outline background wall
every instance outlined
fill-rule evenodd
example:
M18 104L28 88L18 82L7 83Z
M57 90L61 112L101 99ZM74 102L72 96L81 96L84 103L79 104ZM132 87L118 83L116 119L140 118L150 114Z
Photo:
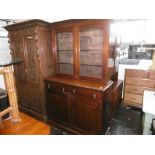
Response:
M9 47L7 35L7 31L2 27L6 25L6 22L5 21L1 21L0 19L0 63L4 63L2 62L5 61L7 59L11 58ZM0 75L0 88L1 88L5 89L4 78L3 80L3 75Z

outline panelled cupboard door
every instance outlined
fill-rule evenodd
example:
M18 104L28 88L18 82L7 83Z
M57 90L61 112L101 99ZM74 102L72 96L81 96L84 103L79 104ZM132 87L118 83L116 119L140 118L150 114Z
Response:
M35 43L34 36L32 35L27 35L29 36L25 36L24 39L26 53L27 73L27 78L28 82L37 83L39 79L38 67L37 56L37 51Z
M96 101L91 100L83 96L77 95L73 95L72 102L72 125L74 126L72 126L74 130L80 132L84 134L96 134L100 132L101 126L101 113L99 105Z
M41 103L41 97L40 93L41 95L40 90L38 84L28 84L28 88L29 92L28 91L29 95L28 93L28 98L31 109L32 110L35 112L42 114L42 108L43 110Z
M15 58L19 58L23 60L25 59L23 44L23 42L22 37L20 37L16 36L18 37L13 37L12 40L12 57ZM26 77L25 66L25 61L23 61L23 62L14 66L14 70L15 78L17 81L26 81Z
M28 36L24 36L25 49L26 53L26 57L27 73L27 79L28 85L27 89L29 90L28 95L28 100L32 111L36 112L40 114L42 114L42 110L43 110L41 103L41 96L39 80L39 64L37 56L37 52L36 45L35 36L33 35L26 35Z
M69 120L68 105L68 96L64 94L60 93L53 93L49 92L51 93L47 93L47 113L48 119L56 122L66 126L69 126Z
M28 97L27 87L27 83L25 82L16 81L16 87L17 91L18 101L19 105L29 109L30 108L30 104L29 106L27 95Z
M19 58L23 60L23 62L18 64L14 66L14 73L15 77L16 87L18 98L19 107L20 106L22 106L29 109L30 107L29 102L28 104L27 93L28 93L27 90L27 79L25 69L26 69L24 58L25 60L25 55L23 45L24 41L23 43L23 38L20 36L12 36L12 47L11 45L12 51L12 58Z

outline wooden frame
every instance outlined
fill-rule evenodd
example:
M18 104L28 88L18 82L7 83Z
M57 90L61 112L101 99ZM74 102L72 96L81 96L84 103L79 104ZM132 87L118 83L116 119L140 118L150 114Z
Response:
M19 114L18 107L17 98L15 86L13 73L12 68L12 66L6 66L0 70L0 74L3 74L4 78L4 80L5 84L9 99L10 106L4 110L0 112L0 117L4 116L5 114L10 113L11 119L12 117L12 122L19 122L21 120Z
M74 77L75 78L76 73L75 62L76 58L75 60L76 51L75 46L74 28L72 27L67 27L69 28L58 29L54 30L53 33L52 40L53 38L53 43L52 47L54 58L54 60L53 60L55 63L54 62L55 66L55 71L58 76L64 76L72 78ZM57 50L56 43L56 34L58 33L62 33L65 32L69 32L73 33L73 54L72 52L73 56L73 74L69 74L61 73L58 72L58 67L57 60L58 62L57 58L58 60L57 55L57 53L56 48Z

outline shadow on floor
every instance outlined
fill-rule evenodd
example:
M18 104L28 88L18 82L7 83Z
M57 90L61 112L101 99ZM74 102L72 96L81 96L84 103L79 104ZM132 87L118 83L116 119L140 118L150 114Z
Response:
M51 135L69 135L67 133L57 128L53 127L52 132L51 130Z
M110 124L109 130L108 134L111 135L141 135L142 133L142 112L141 110L129 107L120 107L114 116Z
M142 133L142 111L139 109L134 108L130 107L123 107L121 106L116 113L112 119L110 126L107 130L106 134L109 135L141 135ZM67 133L62 131L61 130L57 128L53 128L53 130L51 132L52 135L67 135Z

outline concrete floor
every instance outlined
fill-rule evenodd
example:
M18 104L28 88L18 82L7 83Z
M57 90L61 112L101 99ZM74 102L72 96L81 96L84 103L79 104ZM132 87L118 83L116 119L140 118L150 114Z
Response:
M142 133L142 111L139 109L137 109L129 107L123 107L121 106L116 113L113 118L110 125L109 132L108 134L111 135L141 135Z

